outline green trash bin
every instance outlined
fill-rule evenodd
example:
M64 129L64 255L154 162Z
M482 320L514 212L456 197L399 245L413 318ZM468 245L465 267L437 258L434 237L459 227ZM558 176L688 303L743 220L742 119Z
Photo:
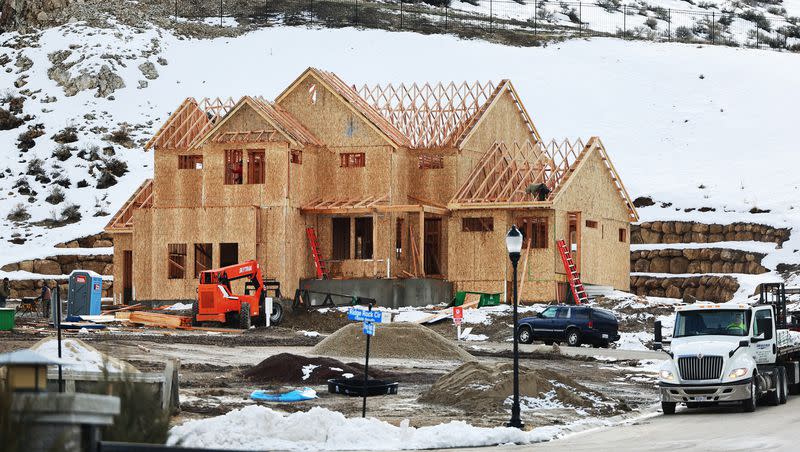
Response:
M459 306L463 305L466 299L467 294L472 294L480 296L478 307L492 306L496 306L500 304L500 293L486 293L474 292L462 291L456 293L453 303L454 306Z
M16 310L12 308L0 308L0 331L12 331L15 325L15 316Z

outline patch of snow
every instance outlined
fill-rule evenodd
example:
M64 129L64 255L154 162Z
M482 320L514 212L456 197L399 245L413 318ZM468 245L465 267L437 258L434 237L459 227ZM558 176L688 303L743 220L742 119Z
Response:
M242 408L214 418L188 421L171 429L168 444L186 447L301 451L326 450L413 450L443 448L488 446L502 444L529 444L550 440L563 431L558 427L541 427L528 431L505 427L485 428L472 426L462 420L426 427L411 427L406 419L398 427L374 418L346 418L343 414L318 407L312 408L308 411L288 414L279 412L266 407L253 405Z
M193 309L193 305L188 303L176 303L164 309L167 310L176 310L174 311L183 310L189 310Z
M320 367L319 365L309 364L302 368L302 372L303 374L302 378L303 380L307 380L311 375L314 369Z
M63 339L61 345L61 352L62 359L70 363L63 368L65 369L84 372L102 372L104 369L112 373L117 373L129 370L122 363L115 359L106 357L94 348L72 339ZM50 340L42 343L35 347L35 351L49 358L58 359L58 342L55 338Z
M316 331L311 331L301 330L297 332L307 337L318 337L322 334Z
M464 340L469 341L484 341L488 340L488 336L487 336L483 334L468 334L464 339Z

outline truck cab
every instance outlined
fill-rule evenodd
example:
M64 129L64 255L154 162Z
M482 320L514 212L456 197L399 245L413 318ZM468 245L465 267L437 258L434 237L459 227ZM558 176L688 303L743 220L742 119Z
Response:
M797 386L797 347L791 346L787 330L778 328L776 310L772 304L751 305L742 303L702 304L678 308L676 315L669 356L660 369L659 381L663 414L673 414L678 403L691 408L728 402L741 403L745 411L755 411L759 399L765 399L771 404L785 403L790 385ZM656 331L656 348L660 348L660 331Z

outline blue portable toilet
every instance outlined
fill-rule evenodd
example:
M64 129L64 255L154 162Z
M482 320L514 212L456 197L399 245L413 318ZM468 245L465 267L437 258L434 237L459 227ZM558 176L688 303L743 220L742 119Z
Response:
M74 270L69 274L68 295L68 303L67 316L96 315L101 315L102 278L99 274L88 270Z

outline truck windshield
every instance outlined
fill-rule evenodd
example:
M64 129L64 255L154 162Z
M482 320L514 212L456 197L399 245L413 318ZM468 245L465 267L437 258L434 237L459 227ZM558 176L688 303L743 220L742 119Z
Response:
M676 316L673 338L682 337L706 335L746 336L749 331L749 326L750 320L749 311L741 310L718 310L713 310L691 311L678 312Z

